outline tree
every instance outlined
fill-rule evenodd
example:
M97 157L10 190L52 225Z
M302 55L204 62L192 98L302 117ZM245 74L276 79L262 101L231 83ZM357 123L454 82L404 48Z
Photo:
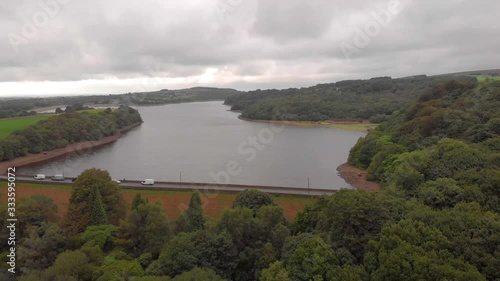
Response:
M247 189L238 195L233 204L233 208L246 207L252 210L256 213L260 207L268 205L274 205L273 199L267 193L257 190Z
M326 233L329 241L333 245L334 249L344 248L354 255L360 264L364 255L365 248L369 240L377 238L382 227L387 221L397 220L401 215L402 210L406 208L403 200L392 198L383 194L368 193L363 191L355 190L342 190L331 196L326 208L322 211L320 220L318 223L318 230Z
M179 234L167 243L158 260L153 262L147 269L147 273L151 275L164 275L175 276L183 272L189 271L197 266L213 270L219 275L228 279L233 279L234 271L238 263L238 252L231 239L227 233L223 233L211 235L205 231L200 231L196 232L183 232Z
M286 268L288 271L292 280L303 281L315 280L326 281L331 270L338 264L338 260L332 248L319 237L313 237L299 245L291 256Z
M60 252L64 251L65 247L65 238L61 229L55 224L43 224L39 226L33 226L29 228L29 236L22 241L18 250L20 269L21 272L26 273L36 270L42 270L48 267L53 263Z
M404 146L388 141L386 141L379 151L371 158L371 162L367 170L367 180L377 180L381 182L387 182L387 171L393 161L396 160L401 153L406 152L406 148ZM388 138L388 135L383 137Z
M162 247L169 237L170 233L167 220L163 214L161 208L157 205L143 204L138 206L136 210L131 211L123 223L118 232L119 243L122 245L125 251L133 257L137 257L143 253L151 253L154 259L159 256Z
M185 213L181 215L178 220L178 227L177 231L180 232L184 231L187 232L191 232L204 229L205 220L203 216L202 204L201 199L199 193L193 193L190 201L189 206Z
M434 181L428 181L418 187L416 196L421 202L434 208L450 208L454 206L464 199L462 195L463 193L462 189L458 185L458 184L455 180L447 178L441 178Z
M82 233L86 227L95 223L109 223L118 225L120 219L125 218L126 209L120 189L116 183L112 182L108 172L97 169L90 169L83 172L74 182L67 214L64 220L63 225L67 233L71 235ZM99 202L99 194L106 214L107 222L98 217L102 212Z
M384 226L379 240L370 242L370 249L365 258L365 264L370 273L371 280L485 280L475 267L459 259L453 257L451 253L446 250L449 246L449 241L438 229L426 226L425 224L411 220L403 220L397 223L389 223Z
M147 275L163 276L167 275L173 277L182 273L193 269L199 264L198 253L196 250L195 244L193 240L194 233L190 233L182 232L176 236L167 243L158 259L149 266L146 271Z
M222 215L222 219L218 222L217 228L218 232L226 232L231 235L232 239L238 250L242 250L246 247L254 247L256 243L260 240L260 233L261 235L260 227L258 223L258 220L254 218L254 214L252 210L247 208L239 208L237 209L226 210Z
M228 233L224 232L215 235L211 235L204 231L199 231L195 237L196 241L196 250L199 254L199 264L203 267L213 269L217 274L226 279L230 280L234 273L234 271L238 264L239 258L239 253L230 237Z
M457 257L475 266L489 280L495 280L500 278L500 272L496 269L500 267L500 254L497 250L500 245L500 217L495 213L483 210L479 204L475 203L459 203L454 208L441 211L430 210L426 211L420 210L410 214L411 218L422 222L434 228L438 229L449 242L448 251Z
M291 257L299 245L300 245L314 237L315 237L313 234L309 233L302 233L300 234L295 236L291 236L287 238L283 247L282 250L281 260L284 264L286 267Z
M333 267L329 274L330 281L343 281L347 280L352 281L362 281L369 280L369 277L367 273L362 265L358 266L345 265L341 267Z
M432 160L431 164L425 172L427 180L428 179L434 180L440 178L454 178L461 172L471 169L477 170L483 168L486 161L482 154L479 150L473 148L464 142L459 140L444 138L438 142L435 146L430 147L429 150Z
M471 170L463 172L459 175L457 180L461 183L461 186L468 187L472 186L477 188L480 192L479 196L476 196L476 201L482 205L485 209L500 213L500 188L498 188L500 185L500 169L496 168L495 169L490 168L486 169L477 170Z
M57 114L60 114L64 112L60 107L58 107L55 109L55 113Z
M142 268L146 269L152 262L153 261L153 257L151 253L143 253L136 259L142 267Z
M35 226L41 226L45 224L53 223L57 223L59 220L58 211L58 207L56 203L50 198L46 196L42 195L34 195L28 198L20 198L17 207L16 213L18 217L19 225L19 233L20 237L26 236L28 228Z
M106 261L96 272L99 272L99 277L98 281L104 281L127 280L135 280L135 277L139 277L144 276L144 271L140 264L135 260L121 260L113 258L107 258Z
M260 231L260 240L268 242L273 246L276 256L279 257L284 244L286 239L290 235L290 231L287 227L288 223L285 218L281 207L273 205L268 205L260 208L257 213L256 216Z
M89 225L93 226L94 225L102 225L107 223L107 219L101 195L98 189L94 187L92 190L90 210L90 218Z
M303 233L310 232L314 232L320 219L320 215L321 211L325 208L328 202L328 198L326 196L322 196L315 200L315 202L311 205L307 205L302 211L297 214L293 223L291 226L291 234L296 235Z
M135 276L134 281L172 281L172 279L170 277L166 276L146 276L142 277L136 277Z
M95 246L99 247L102 251L108 251L114 248L118 228L113 225L98 225L96 226L90 226L86 228L84 233L81 235L81 239L84 245L92 247Z
M432 160L430 153L427 151L423 150L419 151L401 153L388 169L389 174L388 181L391 184L411 195L415 194L417 188L426 180L425 175L425 170L429 167Z
M131 205L131 210L137 210L137 208L141 205L146 204L147 202L142 196L140 193L137 193L134 198Z
M177 276L172 280L174 281L225 281L221 277L217 275L214 271L209 269L196 268L188 272L183 273Z
M259 277L262 271L262 270L267 268L273 263L278 260L277 259L277 254L273 246L270 242L267 242L261 247L256 250L256 256L257 258L255 264L256 272L254 276Z
M263 270L260 279L260 281L291 281L287 270L283 267L283 263L279 261L276 261L267 268Z
M277 221L281 221L280 216L281 211L272 206L261 207L258 214L255 214L253 210L245 207L227 210L223 214L221 219L217 224L216 228L219 233L226 232L231 236L233 242L239 253L238 265L233 272L232 280L239 280L243 281L250 280L255 280L257 271L263 269L268 266L259 267L259 262L266 243L272 242L275 237L276 244L273 244L275 256L277 252L276 246L286 239L288 232L284 233L278 231L283 225L279 224L274 227L270 227L268 223L273 222L277 217ZM275 236L273 239L273 232Z
M367 168L370 164L373 158L388 142L387 138L383 138L382 132L375 131L362 138L360 138L356 144L351 148L348 160L350 164L360 168Z
M56 259L53 265L44 272L42 280L91 280L93 266L89 263L89 259L83 252L79 251L67 251L60 254Z

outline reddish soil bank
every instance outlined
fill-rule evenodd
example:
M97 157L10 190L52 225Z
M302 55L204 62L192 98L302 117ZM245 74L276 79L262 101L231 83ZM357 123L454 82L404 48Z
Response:
M164 213L170 222L174 220L187 209L192 193L190 192L174 192L164 193L149 191L121 190L129 210L135 194L139 192L152 204L160 203ZM58 206L59 217L63 217L67 211L71 194L71 189L65 186L55 186L55 187L40 185L41 186L19 184L16 189L16 194L18 198L29 197L36 195L44 195L52 198ZM204 213L209 220L218 220L222 214L224 210L230 209L237 195L220 193L220 194L202 195L202 200ZM309 200L286 197L274 197L274 201L283 208L284 215L289 221L293 221L297 213L303 210L307 204L312 202L313 199Z
M380 183L366 180L366 171L360 169L353 166L348 163L344 163L337 168L339 175L349 184L358 189L373 192L380 191L381 187Z
M259 122L268 123L282 124L289 125L325 125L321 123L338 124L344 125L355 124L371 124L368 119L360 119L338 118L333 118L323 121L319 122L313 121L287 121L269 120L265 120L251 119L243 117L239 114L238 118L245 121ZM241 112L239 111L232 111L235 112Z
M0 162L0 174L5 173L9 167L20 167L43 162L56 158L69 154L74 153L79 153L84 154L91 151L92 149L114 142L123 135L122 134L130 130L135 127L139 126L140 124L129 126L122 129L114 136L107 137L97 141L88 141L70 144L63 148L56 149L51 151L48 151L37 154L28 154L27 156L19 157L9 161Z

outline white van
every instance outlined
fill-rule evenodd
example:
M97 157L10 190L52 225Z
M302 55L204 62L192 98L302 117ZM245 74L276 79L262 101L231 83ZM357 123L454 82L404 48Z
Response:
M140 183L143 185L154 185L154 180L152 179L146 179L142 182Z
M37 174L38 175L34 176L34 179L37 180L44 180L46 178L44 174Z
M60 174L57 174L53 176L52 179L54 181L64 181L65 179L64 175Z

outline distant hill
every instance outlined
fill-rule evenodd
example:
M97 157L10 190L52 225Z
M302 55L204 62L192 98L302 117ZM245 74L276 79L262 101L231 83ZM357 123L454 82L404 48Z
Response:
M159 91L151 92L131 93L118 96L120 103L142 105L151 105L164 104L188 102L218 100L223 100L231 96L238 95L240 92L236 90L223 88L199 87L194 87L194 88L174 90L163 89Z
M297 89L273 90L260 90L245 92L227 88L199 87L175 90L163 89L158 91L129 93L118 95L71 96L31 98L2 98L0 105L0 118L23 116L34 114L33 109L46 107L83 104L90 106L95 105L156 105L200 101L223 100L235 110L243 111L242 116L250 119L302 121L320 121L332 118L361 118L379 122L386 120L391 113L405 105L410 101L415 100L419 95L433 84L451 78L461 80L465 79L482 81L491 77L500 79L500 68L490 70L480 70L430 76L418 75L396 79L388 77L378 77L367 80L348 80L335 83L319 84L312 87Z
M500 75L500 69L492 69L488 70L483 70L469 71L453 73L436 75L434 76L464 76L471 75L469 76L488 75Z
M69 105L106 106L112 105L117 106L121 104L126 105L155 105L177 103L201 101L224 100L228 97L240 94L240 92L233 89L202 87L195 87L189 89L171 90L165 89L158 91L149 92L131 93L116 95L73 96L29 98L6 98L0 99L0 118L14 117L32 115L37 113L32 109L39 108L44 108L54 106L64 107Z

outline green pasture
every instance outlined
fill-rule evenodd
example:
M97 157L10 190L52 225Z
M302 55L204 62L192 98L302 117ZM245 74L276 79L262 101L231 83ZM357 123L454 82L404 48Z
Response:
M6 137L15 131L22 130L27 128L43 120L45 120L52 116L51 114L42 114L38 115L12 118L0 119L0 140Z

